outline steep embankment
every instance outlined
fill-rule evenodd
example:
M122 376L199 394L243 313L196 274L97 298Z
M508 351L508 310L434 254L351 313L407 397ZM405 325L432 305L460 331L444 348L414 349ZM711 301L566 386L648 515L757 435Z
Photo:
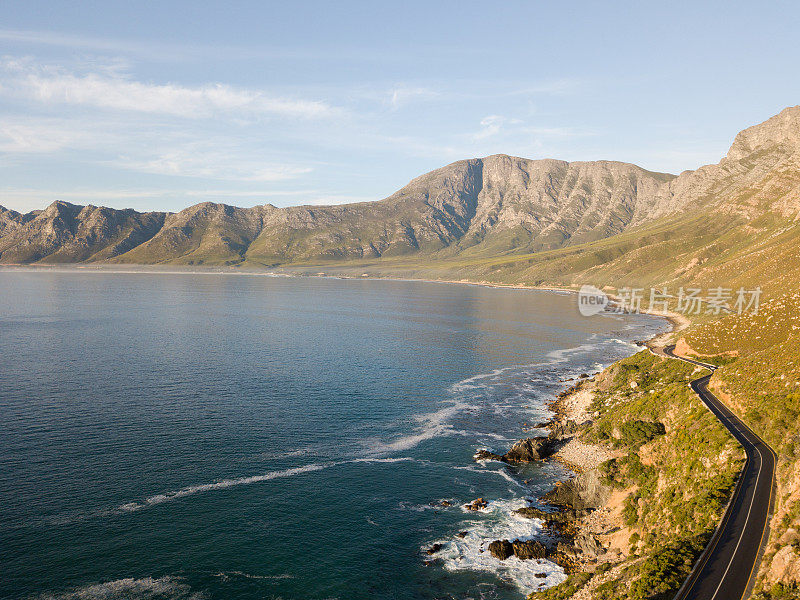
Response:
M694 367L644 351L616 363L593 378L579 383L575 393L592 399L587 412L569 410L570 396L562 399L566 406L565 417L580 421L574 436L581 444L600 446L598 454L610 458L597 467L595 476L608 488L603 505L575 522L579 570L562 585L530 598L552 600L573 597L583 599L642 600L648 598L671 598L679 588L716 527L743 461L742 449L688 387L686 382L697 377Z

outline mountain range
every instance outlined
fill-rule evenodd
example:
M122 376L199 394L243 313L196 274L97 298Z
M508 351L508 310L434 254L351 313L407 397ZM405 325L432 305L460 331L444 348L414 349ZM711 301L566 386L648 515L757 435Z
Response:
M718 163L676 175L648 171L632 164L608 161L570 162L549 159L533 160L503 155L459 161L421 176L384 200L343 205L278 208L269 204L246 208L206 202L173 213L121 210L56 201L44 210L22 214L0 207L0 263L117 263L291 267L346 271L350 269L411 275L429 271L444 276L512 282L569 284L586 277L611 278L620 283L695 279L709 270L742 274L738 265L743 257L759 266L750 275L763 275L779 257L793 249L800 210L800 107L793 107L737 135L727 155Z

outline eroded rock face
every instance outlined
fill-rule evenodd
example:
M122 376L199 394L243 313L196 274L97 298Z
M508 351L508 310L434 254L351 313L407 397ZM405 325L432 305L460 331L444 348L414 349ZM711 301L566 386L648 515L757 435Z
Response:
M574 546L588 558L593 559L598 557L607 551L592 534L582 531L575 537Z
M770 581L788 584L800 584L800 534L794 529L790 529L780 538L779 543L784 544L774 556L769 567L768 576Z
M528 438L517 441L512 447L504 456L505 461L514 463L517 462L531 462L543 459L553 454L555 450L552 439L539 437L537 438Z
M547 553L545 546L541 542L534 540L523 541L521 540L516 540L512 542L513 552L514 556L522 560L533 559L538 559L545 558Z
M581 474L555 487L542 498L551 505L573 509L578 511L599 508L606 504L612 490L602 482L600 474L596 469Z
M512 541L506 540L495 540L488 545L488 551L496 558L503 560L514 556L521 560L536 559L541 559L547 557L547 549L541 542L534 540L517 540Z
M587 515L587 510L577 510L570 508L563 508L555 512L547 512L535 507L524 507L513 511L521 516L528 518L537 518L543 521L546 526L550 527L562 532L569 528L579 519Z
M495 540L488 545L488 550L491 554L491 555L500 560L505 560L514 555L514 548L512 543L508 540Z

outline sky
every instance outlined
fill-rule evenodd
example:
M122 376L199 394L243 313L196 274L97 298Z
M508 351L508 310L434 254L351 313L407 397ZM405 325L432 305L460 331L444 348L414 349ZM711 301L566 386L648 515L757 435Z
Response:
M721 160L737 132L800 102L800 2L690 2L410 2L176 2L52 2L4 0L0 5L0 205L22 212L43 208L55 200L141 210L176 211L205 200L240 206L326 204L376 200L390 195L416 176L458 160L501 153L532 158L627 161L651 170L676 173Z

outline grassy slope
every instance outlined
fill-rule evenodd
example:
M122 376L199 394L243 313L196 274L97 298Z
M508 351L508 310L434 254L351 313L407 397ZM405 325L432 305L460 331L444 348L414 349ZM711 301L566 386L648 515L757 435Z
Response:
M800 537L790 531L800 526L800 417L800 294L795 286L784 294L769 299L760 306L758 315L732 316L697 327L687 337L687 342L698 353L723 357L724 366L716 371L712 379L712 385L743 419L776 450L778 457L778 490L769 544L760 572L763 598L800 598L800 590L787 591L779 583L789 583L785 577L780 578L780 569L771 568L777 554L781 553L781 559L800 566Z
M629 490L623 507L624 528L619 532L629 543L622 561L597 570L588 585L592 598L622 600L667 599L675 594L715 528L744 459L743 451L688 387L686 382L697 376L692 366L659 357L645 351L618 362L599 376L593 409L596 416L592 425L581 434L585 441L606 444L619 456L601 465L601 469L609 483L619 490ZM588 577L576 578L542 594L532 594L531 598L545 600L570 597L566 593L588 582Z

